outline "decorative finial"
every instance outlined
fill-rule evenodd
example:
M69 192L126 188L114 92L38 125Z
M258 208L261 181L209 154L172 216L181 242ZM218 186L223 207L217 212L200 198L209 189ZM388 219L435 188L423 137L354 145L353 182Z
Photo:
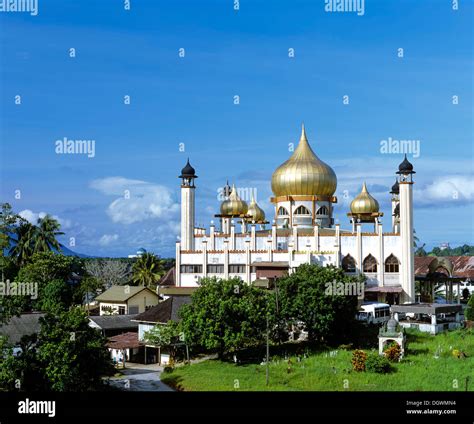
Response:
M306 135L304 123L302 123L302 130L301 134L300 141L307 141L307 137Z

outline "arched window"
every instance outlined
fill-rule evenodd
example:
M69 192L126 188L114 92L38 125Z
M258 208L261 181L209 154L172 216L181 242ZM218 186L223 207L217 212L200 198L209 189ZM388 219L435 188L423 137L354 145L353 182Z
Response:
M295 211L295 215L311 215L310 211L304 206L300 205Z
M373 273L377 272L377 262L375 258L370 254L364 259L363 264L363 271L366 272Z
M317 211L316 214L317 215L328 215L329 213L328 208L325 206L320 207Z
M386 259L385 264L385 272L388 273L398 273L399 271L399 261L396 256L392 254Z
M356 262L354 258L349 254L345 256L342 261L342 267L345 272L351 273L356 272Z
M281 216L285 216L289 215L287 210L283 207L279 207L278 212L277 210L277 215Z

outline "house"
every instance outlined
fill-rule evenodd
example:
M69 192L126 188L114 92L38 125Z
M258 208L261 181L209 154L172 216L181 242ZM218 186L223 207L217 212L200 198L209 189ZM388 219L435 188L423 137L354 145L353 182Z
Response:
M138 315L134 314L132 315L109 315L93 316L89 316L89 326L98 330L106 337L110 337L118 335L129 332L138 332L138 323L135 321L131 321Z
M159 298L157 294L149 288L142 286L114 286L104 292L95 298L99 305L100 315L123 315L143 313L149 308L158 304Z
M13 345L14 349L13 348L14 355L20 352L19 344L22 337L39 333L41 326L39 321L41 317L44 317L45 313L26 313L19 316L14 316L6 323L0 326L0 336L6 337L9 344Z
M166 348L162 348L159 346L149 345L145 343L144 336L145 332L149 331L157 325L163 325L171 321L179 322L179 317L178 312L183 305L191 303L191 296L171 296L145 312L136 316L133 320L138 323L138 341L144 345L145 349L144 355L145 359L145 363L153 363L166 364L169 360L169 354Z
M107 345L112 359L115 364L125 366L126 362L134 362L139 363L143 362L143 344L138 339L136 332L126 332L109 338Z

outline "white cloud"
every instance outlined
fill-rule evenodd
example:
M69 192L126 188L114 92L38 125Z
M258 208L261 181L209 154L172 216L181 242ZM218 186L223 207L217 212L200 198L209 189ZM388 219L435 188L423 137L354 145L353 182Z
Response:
M438 177L431 183L425 185L420 188L415 187L414 194L414 198L418 204L425 206L452 207L473 202L474 198L474 179L472 175L447 175L449 176Z
M151 219L164 219L167 221L176 219L180 208L179 204L173 199L172 192L167 187L138 180L129 179L121 177L106 177L108 178L98 179L91 182L91 187L107 195L120 196L111 203L107 209L107 213L114 223L130 224Z
M104 234L99 240L99 244L102 246L107 246L114 242L115 241L117 241L119 237L118 234L108 235L110 234Z
M31 223L35 225L36 225L39 218L43 218L49 213L45 212L40 212L36 213L29 209L25 209L25 210L19 212L18 215L19 215L26 220ZM62 230L66 230L71 228L72 224L70 220L66 219L59 218L57 215L52 215L50 214L53 218L59 222Z

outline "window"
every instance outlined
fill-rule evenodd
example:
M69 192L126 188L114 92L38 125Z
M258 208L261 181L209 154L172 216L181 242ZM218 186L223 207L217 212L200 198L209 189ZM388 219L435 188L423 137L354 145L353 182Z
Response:
M351 273L356 272L356 262L354 258L349 254L345 256L342 261L342 267L345 272Z
M375 258L370 254L364 259L363 264L363 271L366 272L374 273L377 272L377 262Z
M118 314L121 315L125 315L125 306L119 306L118 309Z
M304 206L300 205L295 211L295 215L309 215L311 214L309 210Z
M329 215L329 212L327 207L325 206L320 207L317 211L316 214L317 215Z
M287 210L283 207L280 207L277 212L277 215L281 216L285 216L289 215Z
M397 258L392 254L386 259L385 264L385 272L388 273L398 273L399 271L399 262Z
M202 273L202 265L181 265L181 273Z
M138 314L139 312L139 306L137 305L130 305L129 308L129 314Z
M242 274L246 272L246 266L243 264L230 264L229 267L229 273Z
M207 273L214 274L220 274L224 273L224 266L223 264L219 264L215 265L215 264L210 265L211 264L207 265Z

